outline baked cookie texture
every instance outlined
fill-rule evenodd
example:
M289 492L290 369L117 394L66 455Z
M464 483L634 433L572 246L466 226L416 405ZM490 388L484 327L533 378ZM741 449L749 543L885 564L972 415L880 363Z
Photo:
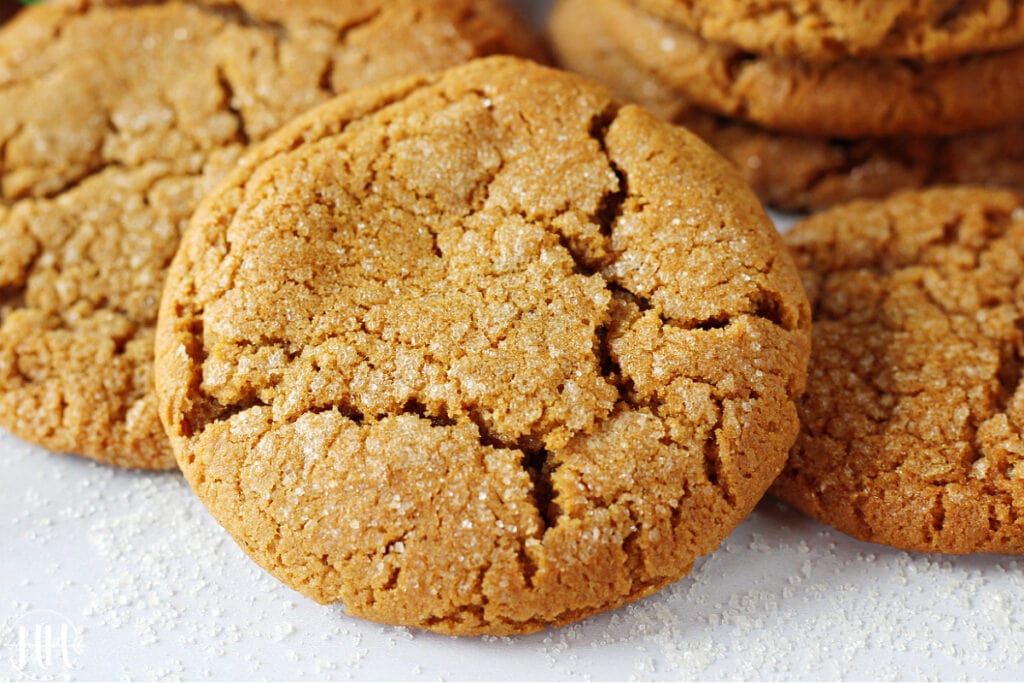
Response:
M860 539L921 551L1024 553L1024 259L1024 198L1014 193L960 187L902 194L881 203L858 202L812 217L787 234L814 308L814 346L807 394L799 404L803 428L785 470L773 487L774 494L803 512Z
M156 381L161 413L183 472L201 499L257 563L304 594L369 619L456 634L516 634L572 621L644 596L688 573L695 558L712 550L751 509L777 474L798 428L794 400L802 391L809 348L809 309L790 256L758 203L730 166L692 135L634 106L620 107L605 89L580 77L509 58L491 58L446 72L345 95L300 118L254 150L196 212L173 264L163 299L156 343Z
M175 463L158 418L152 386L152 343L158 303L166 271L188 219L200 198L222 177L250 143L262 139L291 118L336 93L391 77L446 67L488 53L506 51L538 56L542 51L524 27L495 0L280 2L268 0L181 2L55 1L27 8L0 31L0 373L0 423L15 434L56 451L78 453L106 463L139 468L171 468Z
M995 51L1024 44L1024 4L1015 0L628 0L633 4L699 34L708 41L735 45L747 51L824 62L853 57L887 57L908 58L917 61L943 61L981 52Z
M625 0L594 0L595 10L601 12L617 43L638 63L653 70L663 80L709 110L777 131L817 136L853 137L907 135L954 135L1019 122L1024 108L1024 46L1020 45L1004 51L969 55L954 60L928 64L898 59L847 59L830 64L751 53L726 43L712 43L657 16L639 11Z
M612 38L604 22L588 0L559 0L554 7L547 26L558 62L564 67L604 82L620 98L640 104L667 120L691 129L733 163L762 200L777 208L796 211L816 210L860 198L882 198L896 191L941 184L990 185L1024 191L1024 124L1018 123L990 130L948 137L909 136L854 139L814 137L774 132L712 113L695 105L684 94L664 82L655 73L632 60Z

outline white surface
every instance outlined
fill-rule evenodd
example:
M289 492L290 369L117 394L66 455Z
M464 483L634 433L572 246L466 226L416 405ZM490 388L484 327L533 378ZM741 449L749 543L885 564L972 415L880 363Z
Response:
M127 473L32 448L0 433L0 559L0 679L71 678L82 680L121 678L510 680L515 679L863 679L1021 679L1024 669L1024 561L1007 558L914 555L853 541L768 501L688 578L640 603L563 629L515 639L453 639L367 623L315 604L277 583L251 563L201 507L179 475ZM50 624L55 636L50 667L35 662L31 624ZM30 624L26 666L19 667L18 626ZM71 625L66 670L57 635L62 622Z
M807 679L1024 679L1024 560L986 556L951 558L910 554L853 541L768 501L687 579L638 604L560 630L516 639L453 639L374 625L347 617L340 608L322 608L282 586L252 564L202 508L178 474L146 475L119 471L36 449L0 432L0 679L70 678L367 679ZM38 625L54 633L49 666L35 660L34 626ZM59 635L62 624L68 634L66 668Z

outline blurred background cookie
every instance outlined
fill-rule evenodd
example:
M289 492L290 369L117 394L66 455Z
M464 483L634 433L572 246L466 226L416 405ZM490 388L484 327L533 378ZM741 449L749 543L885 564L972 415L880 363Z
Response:
M864 73L875 67L903 84L902 68L912 83L916 70L947 70L956 80L965 74L960 63L932 64L869 60L819 63L744 53L735 46L709 44L660 18L643 15L625 0L602 0L598 4L575 0L559 0L549 20L549 33L561 65L606 82L624 99L641 103L669 120L691 128L734 162L762 199L775 207L792 210L818 209L860 197L883 197L894 191L946 183L988 184L1024 190L1024 126L1019 107L1001 107L994 98L978 97L978 82L1002 81L1008 87L994 91L1006 103L1024 94L1021 69L995 65L1001 60L1015 59L1016 51L980 55L986 75L979 80L971 79L959 93L978 104L984 121L1007 120L1006 125L979 130L965 117L948 115L944 123L929 115L935 103L915 89L918 106L916 115L885 102L884 93L873 88L852 99L849 88L834 90L840 97L825 97L814 74L843 73L865 85ZM782 87L761 90L762 102L784 115L801 117L774 128L750 122L749 103L731 97L738 71L766 64L775 64ZM719 94L730 100L716 113L694 104L692 78L681 79L680 65L703 72L704 86L720 84ZM873 131L913 130L913 134L890 136L848 135L868 122ZM682 60L676 52L685 45L705 45ZM817 100L818 115L799 103L804 96ZM925 132L958 127L965 131L939 137ZM902 126L889 128L893 111L901 112ZM639 40L638 24L650 33ZM900 93L908 88L890 87L888 93ZM801 78L791 80L786 72L799 73Z
M1024 190L1024 122L996 129L948 137L905 136L886 138L841 139L779 133L710 112L694 105L686 95L661 80L657 74L633 61L611 37L604 20L588 0L562 0L555 5L548 26L558 60L565 67L604 82L623 100L640 102L665 119L693 130L734 163L763 201L777 208L796 211L820 209L860 197L882 197L895 191L935 184L990 184Z
M1019 45L997 52L973 53L942 62L925 62L869 56L827 63L748 52L732 44L709 42L697 34L631 7L626 0L592 0L596 11L604 16L608 29L622 49L640 64L654 71L662 80L690 97L694 102L717 113L733 117L774 130L815 136L854 137L901 135L954 135L1002 125L1021 120L1024 109L1024 47Z
M541 57L542 50L528 29L497 0L281 2L251 0L235 3L54 0L28 8L0 31L0 414L0 424L21 437L47 447L127 467L168 468L175 464L157 416L151 378L153 329L165 271L177 247L179 235L200 198L217 183L250 143L263 139L289 119L337 93L394 76L437 69L498 51Z
M907 58L917 61L942 61L980 52L994 51L1024 44L1024 5L1016 1L993 0L819 0L626 0L635 6L699 34L706 40L735 45L746 51L822 62L858 56Z

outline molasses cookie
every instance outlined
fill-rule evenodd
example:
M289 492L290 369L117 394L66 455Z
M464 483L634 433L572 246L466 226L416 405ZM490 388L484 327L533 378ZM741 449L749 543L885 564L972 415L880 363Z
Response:
M995 51L1024 44L1024 3L1011 0L837 0L628 0L633 4L699 34L708 41L735 45L746 51L824 62L851 57L894 57L925 61L941 61L983 52Z
M775 495L809 515L857 538L907 549L953 553L985 552L1024 553L1024 197L1008 192L965 188L902 194L881 203L857 202L810 218L788 234L814 308L814 346L807 394L800 403L803 430L774 489Z
M514 634L565 623L640 598L683 576L745 517L780 470L798 427L794 401L802 390L809 344L809 313L796 270L770 221L732 167L692 135L634 106L619 107L597 83L510 58L492 58L435 75L350 93L307 114L256 148L197 210L171 268L156 337L156 381L162 417L183 472L199 496L254 560L290 586L323 603L341 601L355 616L454 634Z
M746 181L767 204L786 210L814 210L860 198L881 198L896 191L944 183L983 184L1024 190L1024 123L977 133L948 137L904 137L846 140L775 133L700 109L654 74L631 60L614 41L589 0L561 0L554 6L549 23L550 37L560 65L606 83L618 97L638 103L673 123L688 127L735 164Z
M57 0L27 8L0 32L0 342L0 424L21 437L47 447L127 467L168 468L175 464L158 419L151 381L153 331L164 275L195 204L251 142L261 140L289 119L338 92L394 76L442 68L491 52L540 53L525 28L494 0L269 1L263 0L141 3Z
M815 136L853 138L871 136L914 135L953 135L1020 122L1024 108L1024 46L1001 52L965 56L953 61L929 64L894 59L882 60L850 59L828 64L753 54L727 44L707 42L697 34L640 11L623 0L594 0L595 10L601 12L616 42L638 63L706 109L777 131Z

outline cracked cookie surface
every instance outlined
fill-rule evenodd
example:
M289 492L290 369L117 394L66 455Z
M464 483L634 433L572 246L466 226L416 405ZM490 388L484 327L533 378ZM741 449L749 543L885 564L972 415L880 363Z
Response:
M730 45L706 41L697 34L640 11L623 0L594 0L595 8L605 18L608 29L629 56L705 109L772 130L810 136L853 138L904 135L954 135L1021 122L1024 105L1024 45L1000 52L966 56L953 61L925 64L896 59L849 59L825 64L749 53Z
M1020 194L962 187L901 194L886 202L849 204L809 219L787 234L814 308L814 346L807 393L800 403L803 430L772 493L805 513L858 538L907 549L953 553L985 552L1024 553L1024 210Z
M1024 123L970 134L948 137L903 137L851 140L820 138L776 133L702 110L652 72L630 59L613 39L589 0L559 0L552 11L548 31L560 65L603 82L620 98L640 104L670 122L688 127L733 163L763 201L780 209L800 211L815 210L861 198L883 198L896 191L940 184L973 184L1024 190Z
M333 2L256 0L187 2L84 2L57 0L28 8L0 31L0 384L0 424L21 437L47 447L126 467L171 468L175 463L158 418L152 387L152 340L162 283L182 230L200 198L224 175L248 144L262 139L294 116L340 92L391 77L443 68L492 52L541 53L522 25L494 0Z
M781 468L797 428L794 399L802 389L809 346L809 310L791 259L763 211L731 167L693 136L633 106L619 108L604 89L590 81L513 59L493 58L424 78L343 96L303 117L260 146L196 212L171 270L157 334L157 384L162 416L184 474L211 511L260 565L305 594L370 619L457 634L517 634L567 622L640 598L687 573L696 557L711 551L750 510Z
M853 57L893 57L929 61L941 61L977 53L999 50L1024 44L1024 3L1017 0L643 0L628 0L637 6L696 32L710 41L737 45L744 50L821 62Z

